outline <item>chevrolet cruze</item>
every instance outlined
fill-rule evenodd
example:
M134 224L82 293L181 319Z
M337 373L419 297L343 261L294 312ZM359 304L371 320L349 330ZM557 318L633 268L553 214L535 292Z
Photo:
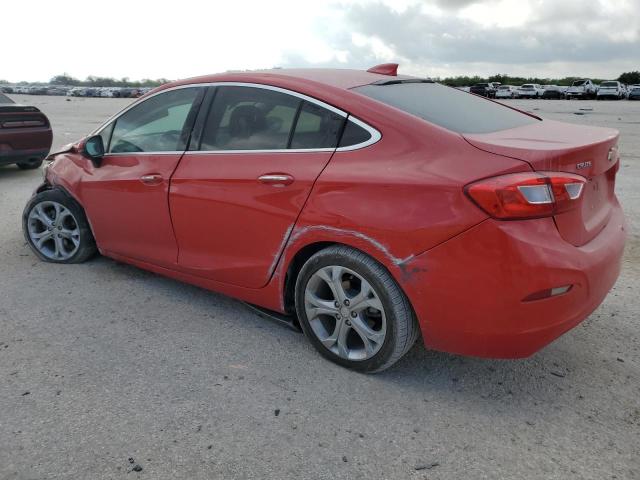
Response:
M23 218L24 235L37 256L52 263L84 262L96 253L234 297L263 308L296 317L306 336L323 356L346 367L369 372L384 370L404 355L420 335L427 348L481 357L512 358L529 356L586 318L603 300L618 277L625 238L624 215L613 191L619 164L617 131L546 120L425 79L397 75L395 64L385 64L366 71L313 69L218 74L175 82L159 87L115 115L88 137L51 156L45 167L45 180L25 207Z

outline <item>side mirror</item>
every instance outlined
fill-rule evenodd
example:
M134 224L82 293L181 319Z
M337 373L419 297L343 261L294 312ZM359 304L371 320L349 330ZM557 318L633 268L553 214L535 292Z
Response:
M82 151L83 154L91 160L93 164L96 168L100 167L102 160L104 156L105 152L103 141L101 136L97 135L88 138L85 142Z

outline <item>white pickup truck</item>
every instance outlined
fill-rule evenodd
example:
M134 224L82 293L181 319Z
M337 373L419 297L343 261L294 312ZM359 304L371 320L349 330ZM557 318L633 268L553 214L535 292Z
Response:
M598 89L596 85L589 79L575 80L567 90L566 95L566 99L579 98L596 98L597 93Z

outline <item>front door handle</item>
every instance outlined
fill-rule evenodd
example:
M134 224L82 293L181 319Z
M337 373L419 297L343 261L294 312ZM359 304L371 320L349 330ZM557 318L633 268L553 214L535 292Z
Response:
M148 174L140 177L141 182L145 184L146 185L157 185L161 183L162 183L163 179L161 175L159 174Z
M277 187L281 187L289 185L294 182L294 177L288 174L276 173L271 174L266 174L259 177L258 180L262 183L271 185Z

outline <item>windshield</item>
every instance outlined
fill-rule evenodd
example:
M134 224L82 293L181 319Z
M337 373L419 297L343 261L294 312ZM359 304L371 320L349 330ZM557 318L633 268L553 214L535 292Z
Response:
M436 83L397 83L384 85L372 84L354 88L353 91L357 92L454 132L461 133L488 133L532 124L538 121L535 117L530 116L495 102L452 88Z
M611 81L606 81L608 82L603 82L601 85L601 87L616 87L618 86L617 82Z
M530 84L526 84L521 86L522 89L533 89L534 87L534 86Z
M581 86L585 84L587 82L584 80L580 80L578 81L574 81L572 84L572 86Z
M501 86L497 88L500 90L508 90L512 87L506 86Z

